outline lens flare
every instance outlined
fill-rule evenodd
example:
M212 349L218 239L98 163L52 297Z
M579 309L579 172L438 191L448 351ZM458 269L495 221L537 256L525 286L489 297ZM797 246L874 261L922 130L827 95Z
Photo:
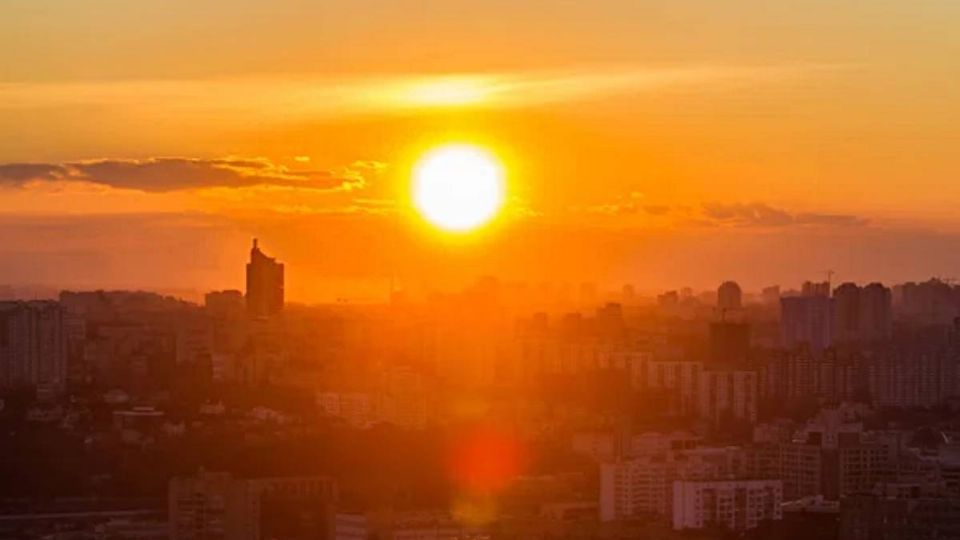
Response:
M474 495L495 493L503 490L521 473L524 457L523 445L516 438L503 431L490 427L479 427L461 435L452 446L449 456L449 470L451 478L461 490Z

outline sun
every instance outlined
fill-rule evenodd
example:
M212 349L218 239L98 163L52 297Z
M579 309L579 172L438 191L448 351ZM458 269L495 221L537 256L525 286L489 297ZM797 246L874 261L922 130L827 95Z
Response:
M496 157L482 148L467 144L450 144L433 149L423 156L416 164L413 171L413 201L416 208L425 219L440 228L454 232L464 232L472 230L490 221L500 209L503 203L505 187L503 169Z

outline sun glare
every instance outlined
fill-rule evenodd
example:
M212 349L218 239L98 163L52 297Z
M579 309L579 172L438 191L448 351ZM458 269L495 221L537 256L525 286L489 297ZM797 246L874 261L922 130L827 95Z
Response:
M502 168L496 157L487 151L475 146L463 144L454 144L437 148L424 155L413 169L413 201L416 208L426 220L443 229L455 232L465 232L476 228L488 222L496 215L503 203L505 187Z

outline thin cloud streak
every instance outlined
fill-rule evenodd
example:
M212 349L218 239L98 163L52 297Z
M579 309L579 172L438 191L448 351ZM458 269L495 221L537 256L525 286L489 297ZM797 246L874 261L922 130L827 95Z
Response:
M280 112L320 118L357 114L401 112L421 108L474 106L508 108L581 101L675 87L695 86L704 93L721 90L727 85L784 83L817 72L842 68L828 65L798 65L794 66L721 66L581 68L564 71L540 71L499 73L431 75L407 75L357 78L311 77L49 83L0 83L0 110L14 110L102 105L123 108L146 106L156 107L173 114L203 111L229 111L247 114L273 115Z
M635 216L643 219L645 225L651 224L648 218L656 218L658 223L678 226L748 228L821 227L862 227L871 224L871 220L865 217L853 214L799 211L793 211L760 202L742 203L726 203L706 202L694 205L670 205L645 202L643 194L639 192L633 192L608 203L582 207L570 207L573 214L582 213L596 217L603 216L614 218L619 218Z
M834 226L849 227L862 226L868 223L867 219L859 216L848 214L837 214L810 212L792 212L760 203L749 204L704 204L702 210L702 217L707 221L716 225L742 227L774 227L797 226Z

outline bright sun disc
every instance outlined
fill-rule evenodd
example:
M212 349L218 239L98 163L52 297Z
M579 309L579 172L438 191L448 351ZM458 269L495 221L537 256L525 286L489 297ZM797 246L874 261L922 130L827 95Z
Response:
M413 176L413 197L415 207L427 220L441 228L452 231L466 231L476 228L493 218L502 205L504 194L504 184L502 168L494 156L481 148L468 145L449 145L434 149L424 156L415 166Z

